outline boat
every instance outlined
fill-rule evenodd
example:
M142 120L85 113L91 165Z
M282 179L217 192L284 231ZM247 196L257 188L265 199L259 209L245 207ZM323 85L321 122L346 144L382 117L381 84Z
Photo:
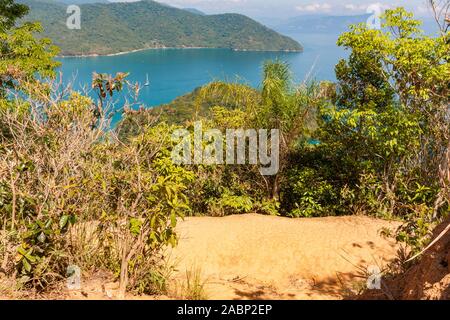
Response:
M145 81L144 86L149 86L150 84L149 78L147 73L146 75L146 83Z

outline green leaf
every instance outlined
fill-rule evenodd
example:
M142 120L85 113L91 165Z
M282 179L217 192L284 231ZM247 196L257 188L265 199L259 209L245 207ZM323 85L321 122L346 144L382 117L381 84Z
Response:
M171 225L173 228L176 227L177 222L176 217L176 213L173 211L170 216L171 220Z
M17 250L20 255L25 256L27 255L27 253L24 248L20 246Z
M69 216L67 215L63 215L60 220L59 223L60 230L61 229L63 229L67 224L69 220Z
M30 264L27 260L28 259L23 259L22 262L22 264L24 268L27 272L30 272L32 268Z
M143 223L141 220L135 218L131 218L130 221L130 231L134 236L138 236L140 234Z

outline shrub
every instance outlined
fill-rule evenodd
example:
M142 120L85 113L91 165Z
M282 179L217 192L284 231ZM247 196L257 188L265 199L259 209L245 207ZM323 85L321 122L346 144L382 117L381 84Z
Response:
M175 128L162 123L144 128L141 134L124 142L119 140L114 134L106 130L109 126L106 102L99 104L79 94L66 90L70 95L62 98L54 98L53 92L36 92L35 98L23 101L18 93L7 107L0 110L0 125L4 130L0 137L0 217L0 228L8 232L2 236L2 261L8 261L4 268L10 276L16 273L21 284L41 290L65 278L67 267L75 263L84 269L95 267L110 269L120 278L122 295L127 289L148 293L164 287L161 273L163 264L162 250L167 245L176 245L177 239L174 229L178 219L190 211L186 194L187 184L193 181L194 173L173 164L170 158L171 144L170 135Z

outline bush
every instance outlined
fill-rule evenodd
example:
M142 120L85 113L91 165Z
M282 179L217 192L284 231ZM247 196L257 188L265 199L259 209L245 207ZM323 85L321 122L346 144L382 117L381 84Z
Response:
M73 92L65 99L54 99L46 93L41 94L49 100L29 99L25 109L21 107L23 103L18 95L9 107L0 109L0 126L5 129L0 138L0 211L1 215L0 228L7 231L6 240L2 242L2 261L8 261L6 268L9 275L17 274L21 284L41 290L65 278L67 267L75 263L82 268L102 267L113 271L120 279L122 295L127 289L146 294L162 287L161 269L164 264L161 250L167 245L176 245L177 239L174 229L178 219L190 211L186 194L187 184L193 181L194 173L172 164L170 156L172 146L170 136L175 128L164 123L144 128L141 134L125 142L118 140L114 134L106 130L109 126L107 114L103 110L107 104L94 104L92 100Z
M296 217L314 217L332 215L336 214L334 206L338 202L338 198L335 193L333 186L326 181L321 179L316 170L309 168L301 168L299 169L293 169L288 172L288 182L283 186L282 193L282 197L283 209L287 216Z

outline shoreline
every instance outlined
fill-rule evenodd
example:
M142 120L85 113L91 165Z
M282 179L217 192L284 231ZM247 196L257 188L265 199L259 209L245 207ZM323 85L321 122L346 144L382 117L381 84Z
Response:
M153 47L151 48L146 48L136 49L114 53L104 54L95 54L69 55L58 55L57 58L77 58L110 57L124 55L143 51L152 50L164 50L168 49L171 50L175 49L178 50L185 50L208 49L212 49L210 50L219 49L226 49L238 52L274 52L297 53L303 53L305 49L299 50L269 50L247 49L223 48L201 47Z

